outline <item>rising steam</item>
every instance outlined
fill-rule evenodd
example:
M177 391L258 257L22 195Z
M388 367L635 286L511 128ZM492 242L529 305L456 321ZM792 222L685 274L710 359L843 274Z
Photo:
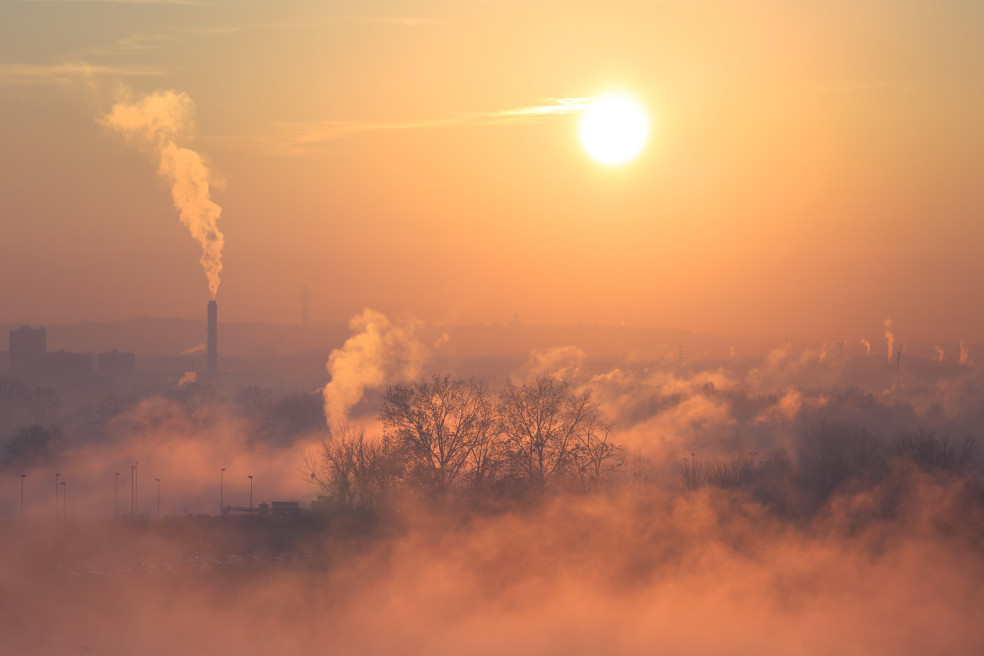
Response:
M871 351L871 345L870 341L864 338L860 339L861 344L865 347L865 351L866 355L870 355Z
M589 355L585 351L573 346L566 346L541 350L535 348L531 353L525 364L514 373L518 379L547 375L556 379L569 381L578 377Z
M970 364L969 350L964 341L960 339L959 346L959 365L964 366Z
M177 140L190 129L194 113L194 103L187 94L164 89L132 102L126 100L117 102L109 113L101 118L100 122L123 135L129 142L142 148L149 148L158 163L158 173L171 184L172 197L175 208L179 210L181 222L187 227L194 239L201 244L203 252L200 261L208 278L211 297L215 298L220 281L224 237L216 225L222 210L210 197L210 173L200 154L193 150L178 145Z
M431 351L422 340L422 325L417 321L392 322L383 313L367 308L350 320L349 324L353 334L340 349L333 350L326 367L331 379L324 389L324 413L329 426L334 426L344 422L350 409L359 402L366 390L401 381L409 380L419 375L423 364L429 358Z
M885 331L884 333L887 344L887 358L889 362L891 362L894 354L895 341L895 337L891 329L892 323L891 319L885 319L884 324Z

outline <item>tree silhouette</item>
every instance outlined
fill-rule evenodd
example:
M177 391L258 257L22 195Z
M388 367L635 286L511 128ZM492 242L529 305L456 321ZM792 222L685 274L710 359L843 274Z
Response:
M391 387L384 396L380 419L385 427L387 439L391 440L406 454L409 474L416 477L439 496L444 496L459 480L467 465L471 464L473 453L478 459L474 461L486 475L490 469L492 451L488 448L496 433L497 421L494 401L485 384L477 379L461 380L448 375L435 376L429 379Z
M509 473L527 484L534 490L542 490L546 485L570 472L575 464L574 453L579 444L591 444L591 436L602 429L601 413L596 403L591 402L589 393L577 394L571 391L566 383L546 375L528 379L517 385L509 380L502 395L501 412Z

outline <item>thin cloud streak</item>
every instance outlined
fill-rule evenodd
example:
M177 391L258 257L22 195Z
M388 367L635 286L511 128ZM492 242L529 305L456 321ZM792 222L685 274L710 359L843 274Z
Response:
M163 49L164 44L173 43L175 39L175 35L171 33L150 34L146 33L132 33L118 40L111 45L90 48L85 52L90 56L131 56L138 53Z
M157 4L168 5L211 6L230 6L235 3L221 3L205 2L198 0L15 0L23 4L126 4L149 5Z
M313 21L278 22L243 24L223 24L204 26L163 28L160 33L133 33L119 39L111 45L91 48L84 52L91 56L128 56L136 53L160 49L183 38L278 30L321 28L342 23L358 23L388 25L418 26L440 22L435 19L416 17L334 17ZM95 2L99 0L31 0L39 2L67 1L72 2ZM131 0L107 0L111 2L125 3ZM186 3L215 6L208 3ZM138 4L144 4L138 0L133 0Z
M96 65L81 62L65 62L54 64L34 64L22 63L0 64L0 88L19 85L70 84L78 78L93 77L155 77L165 75L164 71L160 69L132 66Z
M881 90L898 90L915 88L921 85L915 82L902 82L884 81L882 82L876 82L836 85L824 85L820 84L808 85L803 85L793 90L797 93L802 94L847 93L874 91Z
M427 129L492 125L529 121L581 112L589 106L593 99L576 97L556 99L550 104L487 112L473 113L435 119L385 122L379 121L342 121L334 120L299 123L278 123L273 134L242 138L234 137L216 139L229 144L240 144L294 154L310 153L319 145L337 139L361 133L384 131Z
M274 30L319 28L342 23L359 23L385 25L417 26L441 22L435 19L409 16L329 16L311 21L283 21L264 23L201 25L190 27L163 27L158 31L129 33L106 45L97 45L68 55L69 60L52 64L44 64L21 62L0 64L0 88L21 85L70 84L78 77L151 77L167 75L166 69L123 64L88 63L94 60L106 58L132 57L140 53L173 48L184 38ZM240 6L234 2L213 2L197 0L16 0L23 4L115 4L212 6Z
M345 22L379 24L417 26L443 22L432 18L410 17L403 17L395 16L391 17L383 16L376 17L368 16L353 16L351 17L338 17L331 19L331 22Z

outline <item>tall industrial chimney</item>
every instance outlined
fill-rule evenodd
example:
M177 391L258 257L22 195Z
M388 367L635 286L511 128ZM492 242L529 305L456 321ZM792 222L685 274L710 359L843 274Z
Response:
M207 327L207 372L209 376L214 376L217 372L217 305L215 299L208 302Z

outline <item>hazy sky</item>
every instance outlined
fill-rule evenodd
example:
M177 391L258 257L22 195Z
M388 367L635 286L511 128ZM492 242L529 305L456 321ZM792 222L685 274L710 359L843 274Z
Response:
M196 119L173 136L176 144L202 155L226 240L218 301L223 320L299 321L301 287L310 287L312 321L343 321L366 306L437 322L573 322L659 325L727 333L764 333L821 339L877 336L889 317L900 339L978 338L984 326L984 120L984 4L977 0L721 0L323 1L283 0L45 2L4 0L0 13L0 322L52 322L158 316L202 317L210 289L199 261L203 251L182 224L155 154L106 122L116 103L134 103L157 90L188 94ZM615 169L591 161L577 141L578 111L519 112L614 90L632 92L650 111L653 134L639 159Z

